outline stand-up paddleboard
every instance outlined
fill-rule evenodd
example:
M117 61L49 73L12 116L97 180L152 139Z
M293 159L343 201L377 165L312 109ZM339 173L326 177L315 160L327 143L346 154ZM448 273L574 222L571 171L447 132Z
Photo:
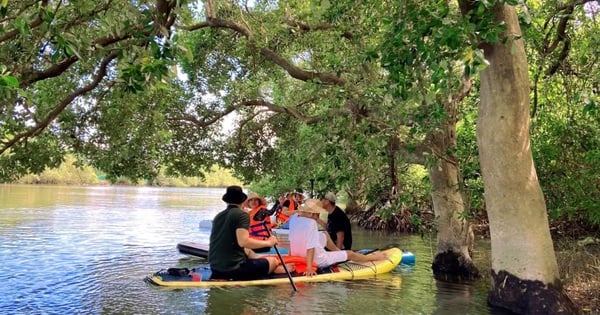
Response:
M180 288L193 287L199 288L223 286L238 286L269 285L286 284L290 281L285 274L274 275L273 277L263 279L243 281L233 281L221 279L211 279L211 271L209 266L205 266L190 269L184 268L171 268L159 271L147 277L146 281L156 285L168 287ZM306 282L323 282L345 280L355 280L375 277L381 274L389 273L400 264L403 256L402 250L395 247L381 251L387 253L387 258L383 260L371 262L361 262L361 263L349 261L335 265L324 270L319 270L317 276L309 277L293 272L292 276L295 283Z

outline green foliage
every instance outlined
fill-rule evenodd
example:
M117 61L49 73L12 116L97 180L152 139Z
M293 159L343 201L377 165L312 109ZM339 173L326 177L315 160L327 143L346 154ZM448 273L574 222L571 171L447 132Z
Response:
M392 13L393 17L387 21L392 25L387 39L382 42L381 50L383 54L382 65L390 72L391 92L401 100L414 102L425 105L426 112L436 113L429 110L435 103L430 94L442 94L447 93L456 87L456 82L461 82L455 77L463 74L455 70L456 65L453 60L464 64L467 68L474 69L483 62L478 56L475 48L471 47L469 37L470 24L458 16L457 10L452 10L445 1L435 1L424 3L416 1L406 1L401 5L397 6L396 11ZM462 61L457 58L463 56Z
M23 1L4 2L0 14L6 22L0 25L0 34L15 34L0 43L0 141L0 179L7 182L27 173L38 174L61 163L67 152L74 152L112 181L130 183L144 179L159 185L218 186L237 181L221 173L213 179L210 166L220 164L264 196L300 189L308 192L313 179L317 194L331 190L346 193L362 205L373 204L391 192L394 182L400 188L397 201L382 215L390 216L407 205L428 208L430 187L426 175L413 173L413 165L402 159L421 147L449 116L442 104L459 87L463 76L472 76L488 65L480 48L472 45L472 39L498 43L504 26L491 20L488 8L499 1L476 1L472 16L463 17L454 3L445 1L285 1L281 2L259 1L242 8L237 2L213 1L215 16L230 23L217 26L207 23L205 8L189 1L177 1L169 18L176 19L168 34L157 18L156 1L106 1L75 1L29 6ZM550 210L555 216L583 214L598 223L597 192L584 184L597 182L598 156L598 68L599 29L577 5L568 28L568 59L561 61L561 49L548 49L561 18L572 15L556 12L555 3L529 2L520 6L524 32L537 94L532 146ZM456 156L469 209L481 209L484 205L475 138L477 98L467 98L461 105L457 129L458 145L444 153ZM223 115L235 112L234 126L223 133L220 126ZM176 65L183 73L184 81L175 76ZM560 76L548 74L556 64ZM518 0L501 1L515 6ZM565 164L560 160L566 151Z
M464 100L461 104L460 112L462 113L461 119L457 125L457 145L455 149L455 153L459 161L461 180L461 189L466 208L470 210L472 214L476 214L485 209L483 180L482 180L477 147L476 123L477 115L476 109L478 100L473 96Z
M19 146L1 155L0 156L0 182L7 182L13 181L25 174L29 173L38 174L45 170L46 167L56 167L63 162L63 151L56 137L49 133L44 133L25 143L20 143Z
M14 76L10 75L6 66L0 63L0 99L5 99L9 97L18 89L19 85L18 79Z
M600 121L597 112L598 97L599 59L591 56L598 56L600 40L599 27L596 21L588 15L583 5L574 6L573 12L568 14L545 2L529 4L531 23L524 29L525 35L529 40L526 47L531 61L534 93L532 108L532 147L537 172L545 197L548 210L552 219L583 220L600 225L600 163L598 151L600 144ZM565 32L569 33L567 42L565 37L554 37L559 25L565 25Z
M534 148L534 154L536 162L538 175L546 198L548 209L554 219L564 217L571 219L582 216L595 224L600 224L600 177L598 173L600 166L600 122L597 118L586 117L581 112L575 113L576 119L561 115L545 114L543 118L544 122L543 128L539 128L533 136L537 144Z
M242 186L242 182L233 176L232 170L225 169L214 164L203 176L185 177L169 177L162 173L157 176L152 182L153 185L163 186L184 187L226 187L232 185L238 185Z
M181 46L174 46L157 23L156 1L133 2L126 0L103 1L42 2L34 5L21 1L11 1L1 9L5 22L0 27L0 32L4 36L0 46L0 114L1 163L0 180L9 181L25 173L39 173L47 167L56 166L66 152L75 152L88 156L95 166L105 167L113 179L123 175L138 179L155 175L156 158L164 147L164 141L172 128L160 125L154 120L166 116L162 107L159 111L137 112L137 118L149 114L150 118L126 121L136 116L133 111L145 111L143 106L123 108L106 108L106 103L129 102L136 98L133 93L144 94L154 86L169 84L171 69ZM112 134L101 140L105 126L97 124L99 119L112 119ZM171 95L155 93L156 103ZM27 157L35 146L36 157ZM115 140L110 145L102 141L107 138ZM117 133L122 134L118 145L116 138ZM110 155L120 157L109 162ZM145 161L145 156L150 156L154 161ZM187 1L178 1L182 6ZM180 97L182 104L187 101ZM125 135L132 136L127 141ZM11 168L7 165L18 165ZM164 103L172 101L164 99Z
M89 166L78 166L78 162L73 155L67 155L65 161L60 164L57 168L50 168L46 169L38 175L30 174L22 177L15 182L25 184L47 184L70 185L84 185L97 184L98 182L95 171Z

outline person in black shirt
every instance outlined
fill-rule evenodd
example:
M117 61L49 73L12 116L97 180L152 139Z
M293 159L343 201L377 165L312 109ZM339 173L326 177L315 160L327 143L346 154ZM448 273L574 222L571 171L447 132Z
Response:
M210 238L208 258L212 272L211 278L218 279L250 280L265 277L269 274L287 272L275 257L259 257L252 249L271 247L277 244L276 236L271 235L266 239L262 240L251 238L249 232L250 218L247 212L241 209L241 204L248 198L240 186L228 186L222 200L227 204L227 208L216 215L214 219Z
M345 250L351 250L352 242L352 236L350 220L343 210L338 206L336 204L336 196L333 192L329 192L321 198L322 207L328 211L327 223L320 219L316 221L322 226L325 227L331 238L338 248Z

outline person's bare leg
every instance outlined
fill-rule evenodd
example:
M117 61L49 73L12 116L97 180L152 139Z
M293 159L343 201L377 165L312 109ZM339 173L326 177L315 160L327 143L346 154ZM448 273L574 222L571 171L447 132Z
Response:
M260 258L258 254L256 254L253 250L248 248L244 248L244 250L248 258L253 259L255 259Z
M365 255L355 252L347 250L346 252L347 252L348 259L357 262L362 262L375 261L387 259L387 255L385 253L381 252L377 252L366 255Z
M283 265L279 265L275 268L274 273L278 274L282 274L286 273L285 269L284 269ZM291 263L290 264L286 264L287 269L290 273L295 271L295 264Z
M266 258L269 262L269 273L273 273L280 274L286 273L285 269L284 269L283 265L280 264L280 260L278 258L274 257L266 257ZM286 266L289 272L291 272L295 271L295 265L293 264L286 264Z
M273 257L265 257L265 259L267 259L269 263L269 273L273 273L278 266L279 265L279 261L277 258Z

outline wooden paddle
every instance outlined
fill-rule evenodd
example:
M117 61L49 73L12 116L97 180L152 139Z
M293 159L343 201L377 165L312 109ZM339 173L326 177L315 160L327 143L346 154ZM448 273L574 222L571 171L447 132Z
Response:
M297 292L298 290L288 269L277 247L277 245L273 245L274 248L281 262L293 288L293 290ZM263 225L267 233L268 237L272 236L271 235L270 230L267 225L267 222L263 221Z

